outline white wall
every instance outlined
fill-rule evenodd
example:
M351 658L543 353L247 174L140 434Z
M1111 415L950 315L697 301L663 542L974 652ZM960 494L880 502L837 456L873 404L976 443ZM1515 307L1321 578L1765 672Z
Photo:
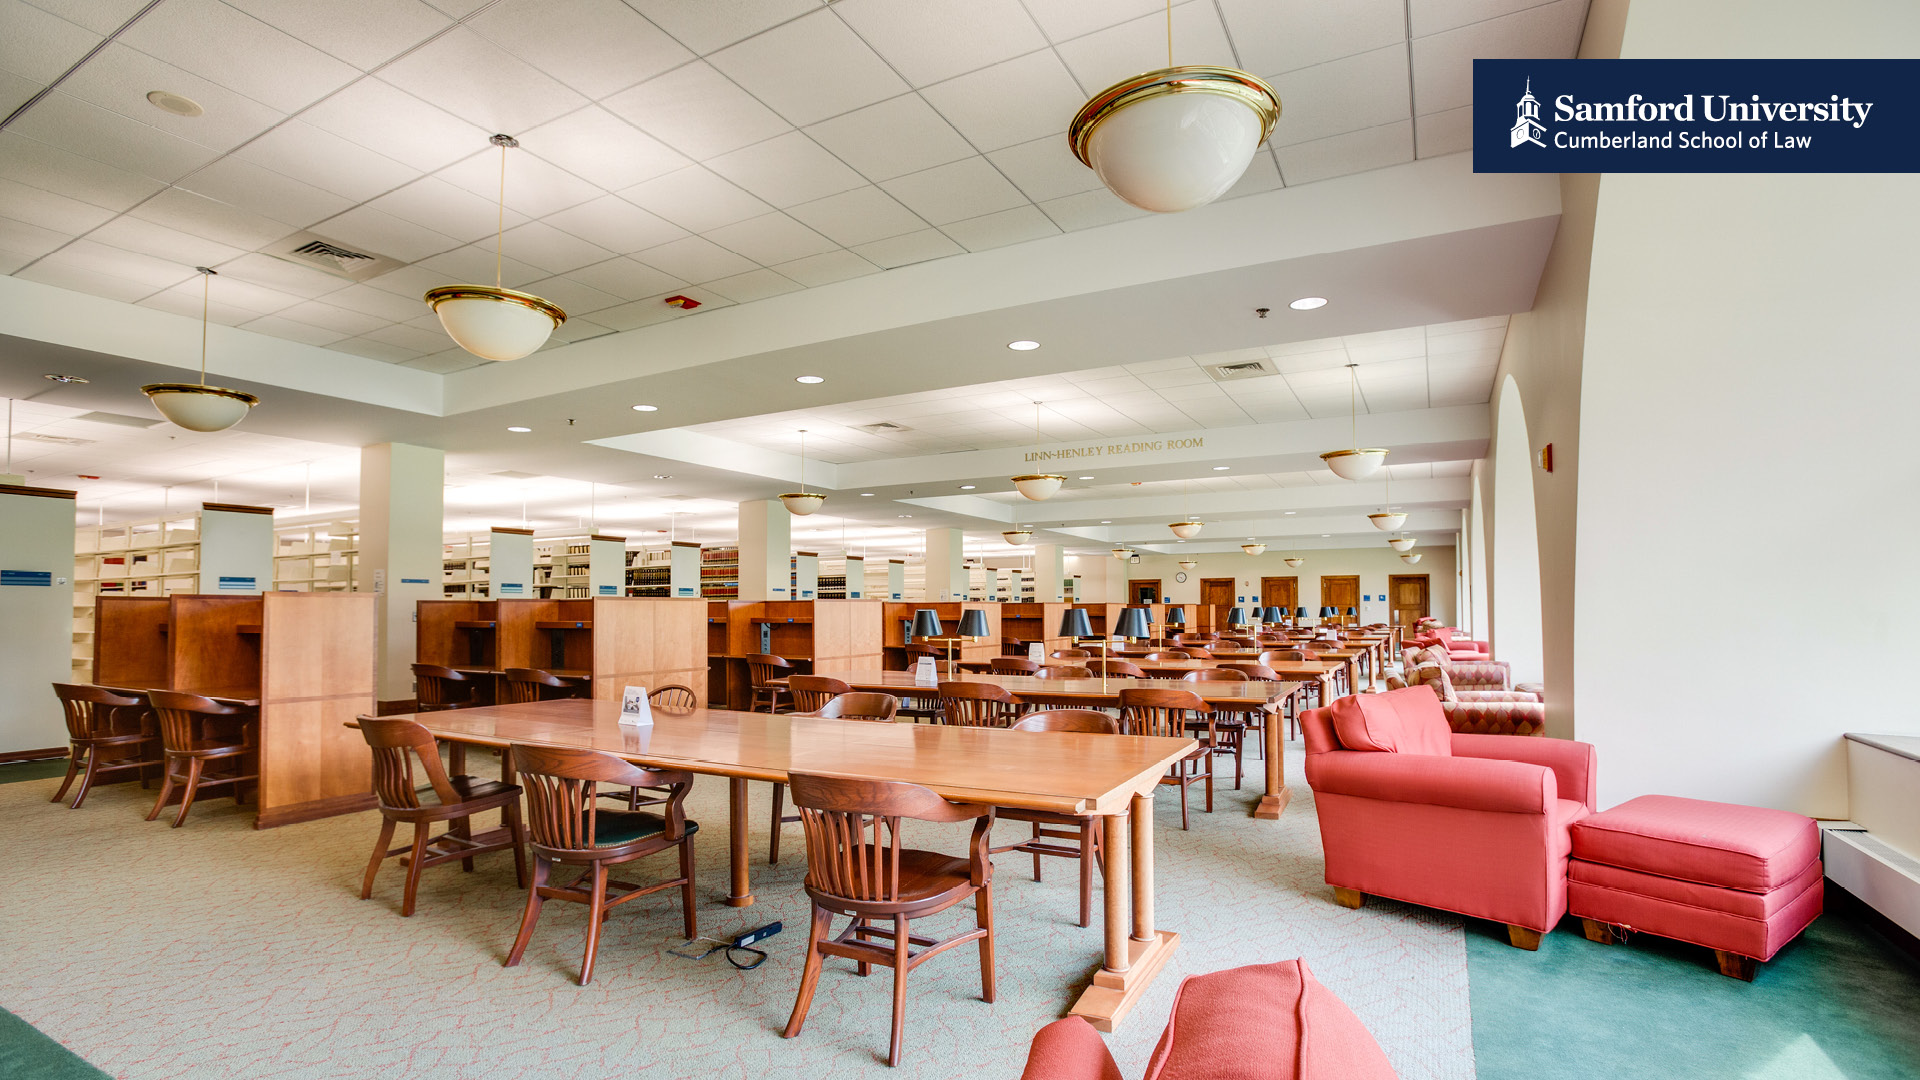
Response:
M1920 714L1899 691L1913 658L1906 632L1920 603L1920 564L1906 555L1906 539L1920 532L1920 448L1912 433L1920 370L1913 357L1912 299L1920 292L1920 219L1911 175L1608 175L1599 191L1583 370L1575 650L1577 735L1599 745L1601 805L1650 791L1779 807L1823 817L1847 816L1843 731L1920 732ZM1795 8L1721 0L1633 0L1622 57L1920 56L1920 4L1843 0Z
M1143 554L1140 564L1126 564L1127 579L1160 579L1167 603L1199 604L1201 578L1234 577L1237 594L1258 598L1261 577L1298 577L1301 605L1316 610L1320 605L1320 576L1359 575L1362 594L1378 597L1386 592L1389 576L1428 574L1430 607L1434 616L1451 625L1456 613L1455 549L1452 545L1436 547L1418 546L1413 552L1424 556L1419 564L1407 564L1385 544L1385 533L1376 548L1300 550L1305 563L1296 569L1285 565L1286 551L1271 549L1257 557L1234 552L1191 555L1199 565L1188 573L1188 582L1177 583L1174 576L1184 571L1176 564L1184 556ZM1123 593L1110 602L1126 599Z
M49 684L72 681L71 645L74 557L74 502L70 492L60 492L63 497L0 493L0 568L48 575L0 584L0 686L0 754L66 747L67 738L62 709Z
M1509 664L1514 682L1538 683L1544 679L1541 567L1534 490L1534 470L1529 434L1520 396L1511 374L1505 377L1497 395L1495 501L1502 511L1494 522L1492 574L1498 588L1492 595L1491 645L1497 658Z

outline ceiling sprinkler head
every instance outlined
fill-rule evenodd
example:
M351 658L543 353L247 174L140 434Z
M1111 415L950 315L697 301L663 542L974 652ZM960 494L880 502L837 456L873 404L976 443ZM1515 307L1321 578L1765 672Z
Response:
M1270 308L1264 307L1255 309L1255 312L1258 318L1265 319L1269 316Z

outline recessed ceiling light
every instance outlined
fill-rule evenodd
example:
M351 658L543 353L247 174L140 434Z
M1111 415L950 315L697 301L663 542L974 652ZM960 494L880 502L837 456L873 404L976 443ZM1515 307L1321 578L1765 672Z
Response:
M1290 516L1297 514L1295 511L1285 511L1283 515Z
M959 490L967 491L976 489L976 485L967 484L969 485L961 485Z
M1215 466L1212 471L1226 471L1231 467L1227 466Z
M1099 523L1104 524L1112 524L1111 520L1103 520Z
M1019 351L1031 351L1039 348L1040 344L1036 341L1023 339L1010 342L1007 347L1012 350Z
M658 407L650 404L637 404L631 406L632 410L642 412L651 412L658 411Z
M527 433L531 431L531 428L523 426L508 426L507 431L515 433Z
M1092 480L1096 478L1090 475L1085 475L1077 477L1080 480Z
M794 380L798 383L811 385L824 382L824 378L816 375L801 375Z
M45 379L62 384L86 384L90 382L87 378L74 375L51 373L44 375Z
M1321 534L1323 539L1324 538L1330 538L1331 534Z
M1329 301L1323 297L1308 296L1297 299L1288 304L1290 308L1296 310L1313 310L1325 306Z
M860 497L874 497L875 493L865 492L867 493L860 493Z
M162 90L155 90L146 94L146 99L156 107L173 115L184 117L197 117L203 115L205 109L199 103L185 96Z
M900 519L909 519L914 516L910 514L897 515Z
M671 474L653 474L653 478L659 480L664 480L672 478Z

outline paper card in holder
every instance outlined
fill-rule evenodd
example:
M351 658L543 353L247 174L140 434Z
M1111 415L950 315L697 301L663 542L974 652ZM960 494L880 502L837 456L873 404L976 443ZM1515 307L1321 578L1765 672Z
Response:
M653 720L647 688L643 686L626 686L623 692L622 706L618 723L623 726L653 726Z
M914 680L916 686L937 686L939 681L936 666L936 661L931 656L920 656L917 661L914 668Z

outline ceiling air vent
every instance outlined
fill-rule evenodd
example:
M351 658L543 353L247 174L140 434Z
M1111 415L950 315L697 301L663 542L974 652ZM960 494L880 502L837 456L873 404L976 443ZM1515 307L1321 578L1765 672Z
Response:
M154 427L166 422L164 419L153 417L144 417L96 411L91 411L77 415L73 419L97 423L144 429Z
M913 430L907 426L892 422L879 422L860 426L859 430L880 434L902 432Z
M1279 373L1271 360L1263 359L1208 365L1204 368L1214 381L1221 382L1269 376Z
M280 259L354 281L362 281L402 267L403 263L387 256L361 251L350 245L309 232L298 232L269 247L266 253Z
M518 471L500 471L493 474L500 477L514 479L531 479L536 478L540 474L535 474Z

